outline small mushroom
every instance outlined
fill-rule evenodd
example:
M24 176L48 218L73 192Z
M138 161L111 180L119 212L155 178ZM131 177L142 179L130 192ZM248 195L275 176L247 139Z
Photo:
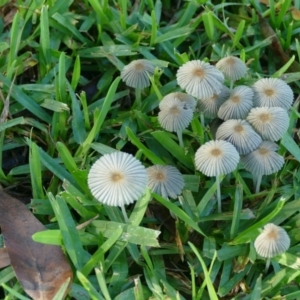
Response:
M147 183L147 173L145 168L139 160L138 160L130 154L122 152L112 152L114 153L104 155L93 164L88 174L88 185L93 196L101 203L111 206L120 206L124 215L125 220L128 220L124 206L137 200L142 196L146 189Z
M273 78L263 78L254 83L252 88L254 92L254 99L253 99L255 107L281 107L286 110L289 110L292 104L294 96L293 97L293 92L289 85L281 79Z
M179 195L180 195L184 186L184 182L182 174L180 173L178 169L172 166L154 165L146 169L148 176L148 186L153 192L158 194L165 198L171 198L175 199Z
M226 141L222 140L213 140L206 143L200 147L197 151L195 155L195 163L197 170L210 177L216 176L218 208L218 212L221 212L221 202L220 179L220 175L224 175L229 173L235 170L238 164L240 157L235 147L230 143Z
M202 99L211 97L215 94L219 94L222 89L224 80L224 76L222 72L212 65L206 62L199 60L192 60L182 65L178 70L176 75L178 84L182 89L186 90L187 93L197 98Z

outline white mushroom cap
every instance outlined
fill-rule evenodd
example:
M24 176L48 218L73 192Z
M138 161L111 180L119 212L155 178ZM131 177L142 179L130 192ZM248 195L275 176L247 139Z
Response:
M234 88L231 93L229 98L220 106L218 113L218 117L224 120L233 119L243 119L246 117L253 106L253 93L252 89L246 86L239 86L235 88Z
M177 81L179 86L183 89L189 94L197 98L203 99L211 97L215 94L219 94L221 92L224 80L224 76L223 73L213 66L208 63L198 60L193 60L184 64L178 69L177 74Z
M197 151L195 155L195 161L196 169L206 175L211 177L213 176L224 175L229 173L235 170L238 164L240 157L235 147L230 143L226 141L222 140L213 140L206 143L200 147Z
M197 101L199 109L206 117L213 118L217 117L220 106L229 98L230 94L230 89L224 85L223 86L221 92L218 94L214 94L212 97L204 99L200 99Z
M281 79L273 78L263 78L254 83L253 87L254 95L254 99L253 99L255 107L281 107L285 109L285 110L289 110L292 104L294 96L293 97L293 92L289 85Z
M246 170L256 175L269 175L274 173L280 170L284 164L284 158L276 152L278 146L274 143L269 141L263 141L257 149L250 153L246 155L241 157L241 161L244 166Z
M153 75L154 73L154 66L149 60L143 59L139 59L131 62L127 65L125 66L121 72L121 76L122 80L126 83L126 85L131 87L136 88L142 89L147 87L150 86L150 81L148 75Z
M254 243L255 248L257 253L262 257L267 258L271 258L282 253L286 252L290 246L290 239L286 231L282 228L272 223L270 223L265 225L263 231L256 239Z
M146 190L147 182L147 173L145 168L139 160L138 160L130 154L122 152L112 152L114 153L104 155L93 164L88 175L88 185L93 195L99 202L112 206L123 206L131 203L140 198Z
M224 73L225 77L226 77L230 80L234 81L238 80L242 78L246 75L248 69L246 65L240 58L232 56L228 56L226 57L221 59L216 65L217 68Z
M264 139L272 141L278 141L284 135L288 128L289 124L289 118L288 114L286 110L280 107L257 107L252 109L246 119L262 137Z
M247 121L243 120L235 120L231 119L233 120L228 120L221 124L218 129L216 133L216 139L225 140L233 144L241 155L247 154L254 150L261 144L262 140L260 136L256 133L252 127Z
M193 111L188 105L177 98L170 97L165 100L162 106L162 110L158 113L158 120L162 127L166 130L172 132L177 132L181 131L187 127L190 123L193 117Z
M178 169L172 166L156 165L146 168L148 176L148 186L153 192L158 194L166 198L171 198L175 199L179 195L181 194L184 186L184 180L182 174L178 170Z
M160 110L162 110L164 107L165 103L169 103L169 99L174 98L178 99L188 106L187 107L193 110L194 112L197 103L193 96L190 95L185 93L179 92L175 92L167 95L162 99L159 105Z

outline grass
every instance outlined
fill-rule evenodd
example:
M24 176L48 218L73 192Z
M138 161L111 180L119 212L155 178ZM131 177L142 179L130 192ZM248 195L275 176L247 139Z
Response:
M248 75L238 83L251 86L257 79L264 77L282 78L292 87L296 100L300 87L299 2L286 0L269 1L269 6L257 1L181 1L155 0L127 1L87 0L77 1L1 1L0 44L1 123L0 128L0 182L4 189L21 197L31 197L28 206L50 231L35 234L34 240L62 246L72 266L74 277L66 299L300 299L299 229L300 211L299 188L300 176L299 119L297 99L290 110L290 125L288 131L279 142L279 153L286 159L283 168L275 174L263 177L260 193L254 193L252 177L240 164L236 171L221 178L222 213L216 213L216 182L194 169L194 155L200 145L211 139L210 126L201 124L198 111L188 128L183 131L183 147L179 146L176 134L164 131L157 121L158 103L168 93L180 90L176 81L176 70L184 63L195 58L214 63L229 54L238 56L248 64ZM170 201L148 190L135 204L125 207L131 223L124 225L120 208L103 206L93 198L87 184L87 174L93 162L101 156L116 150L131 153L147 167L154 164L173 165L184 175L185 187L181 196ZM265 261L257 256L253 244L262 227L269 222L283 226L292 240L289 251L272 259L268 273L264 273ZM127 63L138 58L150 59L157 68L149 87L141 91L142 107L133 106L135 99L134 89L128 88L120 77L120 72ZM0 269L0 281L3 299L27 299L11 268ZM61 300L66 283L57 297ZM92 220L87 226L78 228L82 223Z

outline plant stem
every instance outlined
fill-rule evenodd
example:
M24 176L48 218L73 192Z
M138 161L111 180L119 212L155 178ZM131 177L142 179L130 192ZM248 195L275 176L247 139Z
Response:
M141 99L141 91L143 90L136 88L135 91L135 100L137 108L137 109L141 109L141 104L142 106Z
M218 209L218 213L221 213L222 212L221 203L221 197L220 182L220 175L217 175L216 177L217 193Z
M121 209L124 217L125 223L128 223L129 221L126 210L125 209L124 205L120 207L122 208Z
M177 131L177 135L180 147L184 148L182 147L184 147L182 136L182 131L180 130L181 131Z
M260 188L262 177L262 175L258 175L256 178L256 180L255 193L259 193L260 192Z
M266 263L265 272L266 274L268 270L270 265L270 261L271 261L270 257L268 259L267 257Z
M203 128L204 130L205 126L205 121L203 112L200 112L200 121Z

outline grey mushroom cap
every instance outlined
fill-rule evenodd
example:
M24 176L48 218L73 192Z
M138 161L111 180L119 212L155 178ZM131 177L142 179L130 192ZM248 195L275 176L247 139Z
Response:
M178 70L176 75L177 79L178 85L183 89L189 94L197 98L203 99L211 97L215 94L219 94L221 92L224 80L224 76L223 73L213 66L208 63L198 60L192 60L182 65Z
M239 86L235 88L234 88L231 93L229 98L221 105L218 112L218 116L219 118L224 120L235 119L245 119L248 114L253 106L253 93L252 89L246 86Z
M195 155L195 161L196 169L204 174L209 177L227 174L235 170L238 164L240 157L235 147L230 143L226 141L222 140L213 140L206 143L200 147L197 151Z
M216 65L217 68L224 73L225 77L229 79L230 80L234 81L238 80L242 78L246 75L248 69L246 65L240 58L233 56L228 56L226 57L221 59Z
M259 134L256 133L252 127L247 121L238 119L238 120L231 119L233 120L228 120L221 124L218 129L216 133L216 139L226 140L235 146L240 155L244 155L249 153L257 148L261 144L262 140Z
M263 78L254 83L252 88L254 92L254 99L253 99L255 107L281 107L286 110L289 110L293 102L294 97L293 92L289 85L281 79L273 78Z
M256 107L251 110L246 119L262 137L263 139L273 141L278 141L284 135L288 128L289 124L289 118L288 114L286 110L280 107Z
M258 254L262 257L267 258L271 258L285 252L289 249L290 245L290 239L287 233L283 228L272 223L270 223L265 225L263 230L261 234L255 239L254 246Z
M185 104L186 104L186 106L194 111L196 106L197 102L194 98L194 97L188 94L180 92L176 92L168 94L161 100L161 101L159 105L160 110L162 110L167 102L168 104L170 100L170 99L174 98L178 99Z
M130 154L123 152L112 152L114 153L104 155L93 164L88 174L88 185L92 195L100 202L112 206L123 206L131 203L137 200L142 196L146 189L147 183L147 173L145 168L139 160L138 160Z
M214 94L212 97L204 99L199 99L197 103L199 109L205 116L209 118L213 118L217 117L220 106L229 98L230 94L230 89L224 85L223 86L221 92L218 94Z
M175 199L179 195L181 194L184 186L184 180L182 175L176 167L170 166L159 165L155 165L146 169L148 176L148 186L153 192L158 194L165 198L171 198Z
M151 61L144 59L139 59L131 62L127 65L125 66L121 72L121 76L122 80L126 83L127 86L135 88L142 89L147 87L150 86L150 81L148 75L152 76L154 73L155 68Z
M172 132L179 132L187 128L191 121L193 117L193 110L189 108L189 106L185 103L176 98L171 97L166 100L163 105L162 109L158 115L158 120L161 126L166 130Z
M283 167L284 163L284 158L275 151L276 147L273 142L267 141L263 141L257 149L246 155L241 157L241 163L244 165L245 169L255 175L269 175L274 173L278 171Z

